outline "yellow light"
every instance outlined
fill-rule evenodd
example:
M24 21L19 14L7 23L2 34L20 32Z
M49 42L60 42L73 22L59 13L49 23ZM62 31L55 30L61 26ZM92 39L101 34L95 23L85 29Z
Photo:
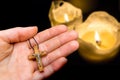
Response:
M67 14L65 12L64 17L65 21L68 22L69 22L69 18Z

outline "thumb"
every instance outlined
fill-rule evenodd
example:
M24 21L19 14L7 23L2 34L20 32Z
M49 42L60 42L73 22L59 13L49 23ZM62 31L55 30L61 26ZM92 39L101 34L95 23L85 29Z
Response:
M4 40L9 43L20 42L20 41L24 41L32 37L37 33L38 29L36 26L32 26L34 27L23 27L25 28L21 27L18 27L5 30L0 31L0 38Z

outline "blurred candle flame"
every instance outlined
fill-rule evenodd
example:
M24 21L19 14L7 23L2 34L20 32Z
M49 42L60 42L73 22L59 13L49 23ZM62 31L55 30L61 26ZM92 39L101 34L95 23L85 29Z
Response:
M101 43L101 40L99 35L97 31L95 33L95 40L98 46L99 45L100 47Z
M69 19L67 14L65 12L64 17L66 22L69 22Z

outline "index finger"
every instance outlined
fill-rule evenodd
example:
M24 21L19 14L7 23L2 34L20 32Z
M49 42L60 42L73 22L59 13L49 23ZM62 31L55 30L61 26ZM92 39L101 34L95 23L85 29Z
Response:
M39 44L47 40L49 40L49 39L54 37L62 33L67 31L67 27L64 25L57 25L59 26L52 27L41 32L40 32L34 37L38 43ZM34 41L32 41L33 43L32 44L34 45Z

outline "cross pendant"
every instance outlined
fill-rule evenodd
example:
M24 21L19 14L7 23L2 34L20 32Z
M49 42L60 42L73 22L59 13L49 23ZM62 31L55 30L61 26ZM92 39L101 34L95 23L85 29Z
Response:
M40 51L37 45L36 44L33 48L34 50L34 54L28 56L28 59L31 60L36 60L37 62L39 71L42 72L44 71L44 67L42 61L41 57L42 58L46 53L45 51Z

